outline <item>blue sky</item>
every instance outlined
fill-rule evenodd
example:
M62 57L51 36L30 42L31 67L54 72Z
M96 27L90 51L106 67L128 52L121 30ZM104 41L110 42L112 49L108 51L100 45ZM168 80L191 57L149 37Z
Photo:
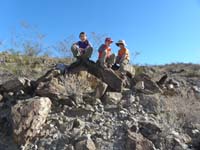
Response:
M0 9L0 39L6 43L11 37L11 32L14 31L20 32L19 25L21 21L25 21L32 25L37 26L38 30L47 35L45 41L46 44L52 44L64 39L71 35L77 36L77 41L79 32L84 31L88 33L93 32L100 34L105 34L111 37L116 41L120 39L126 40L131 54L138 50L141 54L134 60L132 60L133 63L146 64L162 64L176 62L186 62L200 63L200 0L126 0L122 1L112 0L60 0L1 0ZM113 52L117 52L117 46L113 45Z

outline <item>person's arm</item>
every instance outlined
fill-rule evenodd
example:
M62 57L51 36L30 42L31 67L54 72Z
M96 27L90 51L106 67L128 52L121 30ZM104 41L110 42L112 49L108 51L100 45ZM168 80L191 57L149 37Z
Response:
M127 54L124 54L121 58L119 63L121 64L126 58L127 56Z
M106 50L104 45L103 44L99 47L98 52L102 52Z
M84 50L85 49L81 48L80 49L79 42L77 42L72 45L75 45L77 47L80 52Z
M71 45L75 46L79 47L79 46L78 42L76 42Z
M85 48L87 48L91 47L92 49L92 45L88 40L88 46Z

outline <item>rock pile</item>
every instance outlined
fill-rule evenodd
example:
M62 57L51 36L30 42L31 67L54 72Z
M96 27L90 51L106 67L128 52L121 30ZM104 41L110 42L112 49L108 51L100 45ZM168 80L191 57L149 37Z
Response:
M5 82L0 85L0 149L47 150L141 150L194 150L200 148L200 126L197 124L183 124L183 130L179 130L171 125L167 117L167 109L168 105L166 102L169 98L173 98L179 94L183 99L187 97L187 94L179 93L181 82L168 79L164 82L155 82L147 74L140 74L133 78L129 77L121 79L115 72L108 70L98 70L101 74L97 75L91 66L76 66L64 75L58 70L53 69L49 71L43 76L35 81L31 81L26 78L17 78ZM167 93L169 83L175 85L170 89L175 95ZM199 87L194 86L190 89L197 94ZM104 77L111 74L112 80Z

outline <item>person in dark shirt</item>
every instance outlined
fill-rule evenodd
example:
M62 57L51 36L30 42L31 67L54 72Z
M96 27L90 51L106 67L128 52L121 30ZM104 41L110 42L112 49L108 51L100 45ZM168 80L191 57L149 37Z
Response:
M93 50L93 48L89 41L88 42L87 36L85 32L81 32L79 35L80 41L77 42L72 45L71 50L72 52L74 57L78 59L82 59L86 60L90 58L92 54Z

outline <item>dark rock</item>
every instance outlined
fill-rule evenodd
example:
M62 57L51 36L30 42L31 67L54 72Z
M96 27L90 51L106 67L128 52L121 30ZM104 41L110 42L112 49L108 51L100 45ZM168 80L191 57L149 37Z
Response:
M166 74L162 76L160 80L156 82L161 88L164 84L165 84L168 77L168 75Z
M162 93L162 91L158 85L157 84L157 83L152 80L148 75L144 74L139 74L141 75L136 76L134 80L137 82L135 83L143 81L143 88L139 89L140 91L146 94L149 94Z
M99 64L96 64L90 61L86 61L88 62L84 62L77 64L73 67L72 68L73 64L70 67L70 72L74 72L75 69L76 71L76 69L81 67L83 69L81 70L86 70L91 74L92 74L103 81L104 82L112 89L115 91L120 92L122 91L123 87L123 80L111 69L104 69L99 66L97 65Z
M31 87L30 80L26 78L16 78L12 80L10 80L2 84L1 87L0 91L9 92L14 92L25 89L25 88L30 87Z
M139 132L146 138L153 142L155 145L157 141L158 141L160 133L162 132L162 130L160 126L160 125L155 122L151 121L139 121L138 124L139 128Z
M161 108L159 107L161 107L160 104L161 104L160 101L159 95L155 94L156 95L150 95L140 94L139 96L140 100L139 101L140 105L142 105L145 112L154 114L158 114L159 113Z

